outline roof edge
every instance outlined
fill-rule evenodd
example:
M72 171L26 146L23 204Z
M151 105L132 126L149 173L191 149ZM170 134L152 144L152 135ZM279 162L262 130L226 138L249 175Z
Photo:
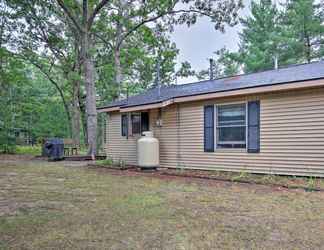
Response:
M97 108L98 113L109 112L118 111L120 110L120 106L115 106L111 107L101 107Z
M146 103L144 104L125 106L126 105L119 106L96 108L101 111L98 112L110 112L114 111L129 112L138 110L149 109L151 105L152 108L159 107L164 107L169 105L173 103L179 103L192 101L205 100L216 98L244 95L282 91L286 90L303 89L319 87L324 87L324 77L318 78L300 81L296 81L270 84L261 86L255 86L235 89L231 89L222 91L210 92L196 94L192 95L188 95L173 97L163 101ZM304 84L307 82L309 84Z

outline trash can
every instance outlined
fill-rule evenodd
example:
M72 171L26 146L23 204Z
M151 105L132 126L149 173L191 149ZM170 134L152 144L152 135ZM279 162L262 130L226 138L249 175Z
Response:
M63 139L57 138L50 138L52 139L48 139L45 143L46 154L49 158L49 160L56 161L65 159L64 158L64 146Z

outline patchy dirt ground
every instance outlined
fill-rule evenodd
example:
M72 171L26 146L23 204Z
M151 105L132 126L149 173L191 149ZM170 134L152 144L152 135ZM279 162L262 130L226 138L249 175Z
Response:
M0 156L0 249L213 249L324 249L324 192L306 192L302 190L290 190L262 185L240 184L219 181L166 176L149 173L88 168L84 162L64 162L50 163L28 157L8 157Z

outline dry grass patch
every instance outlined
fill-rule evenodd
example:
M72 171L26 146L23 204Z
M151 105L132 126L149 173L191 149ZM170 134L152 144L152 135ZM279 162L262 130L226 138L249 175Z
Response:
M307 191L324 191L324 178L312 177L288 176L284 176L269 174L253 174L245 172L235 172L204 170L177 169L168 169L163 171L164 174L169 175L179 176L186 177L201 178L234 182L241 183L268 185L293 189L303 189Z
M49 163L38 161L30 161L13 164L0 162L0 249L157 249L307 249L320 249L324 244L324 193L318 192L291 191L256 185L228 183L204 180L188 182L184 179L160 179L153 176L129 175L117 174L112 171L100 171L94 169L65 166L66 163Z

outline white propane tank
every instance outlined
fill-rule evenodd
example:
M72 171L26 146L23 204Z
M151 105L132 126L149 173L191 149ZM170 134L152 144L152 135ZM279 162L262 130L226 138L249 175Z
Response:
M146 131L142 133L142 137L137 141L138 163L138 165L142 168L155 168L159 166L159 143L158 139L153 137L153 133L150 131Z

